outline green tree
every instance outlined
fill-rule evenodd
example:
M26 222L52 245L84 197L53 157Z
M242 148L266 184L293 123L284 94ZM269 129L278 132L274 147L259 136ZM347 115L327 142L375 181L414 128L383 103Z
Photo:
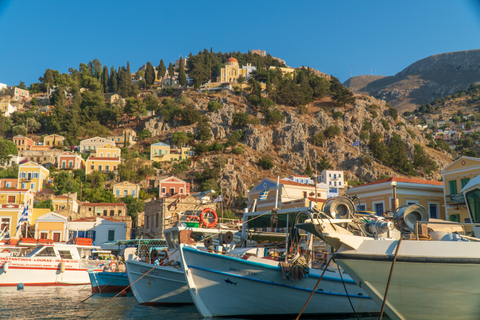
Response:
M249 115L246 113L241 112L239 113L234 113L232 116L232 126L237 128L241 128L246 126L249 122Z
M0 138L0 163L2 163L6 162L10 160L10 155L17 155L18 151L16 145L11 141Z
M406 148L405 144L402 139L397 133L393 133L388 150L388 160L387 164L395 168L405 174L414 174L413 166L408 157Z
M102 76L101 76L103 88L103 92L105 93L109 92L108 88L109 84L109 78L108 71L108 67L105 65L103 68Z
M208 118L204 117L202 117L202 119L198 122L197 127L197 139L201 140L202 141L208 141L211 139L212 135L210 123L209 124Z
M172 79L174 75L175 69L171 62L169 64L168 71L169 77Z
M149 94L145 97L144 102L146 106L147 110L151 111L156 112L160 109L160 105L158 99L156 95L152 93L153 94Z
M342 87L342 89L340 89L334 94L332 98L335 102L337 106L341 106L345 107L347 103L348 104L352 104L355 103L355 99L354 95L352 91L345 87Z
M182 118L184 122L188 125L189 125L193 124L197 122L202 118L202 114L195 108L193 104L190 104L185 107L182 112Z
M387 147L384 142L383 143L380 139L380 134L377 133L372 131L368 145L369 148L372 153L373 156L383 163L386 163L388 154L387 151Z
M62 170L54 175L54 181L53 192L57 195L68 193L70 192L71 193L80 192L80 185L77 181L73 179L72 175L67 171Z
M264 170L268 170L273 168L274 166L273 161L271 157L264 155L266 156L262 156L259 160L259 163L258 163Z
M324 170L329 170L333 168L333 167L326 157L327 156L322 156L322 157L318 163L317 164L317 171L318 169L321 173Z
M209 101L207 107L208 110L212 112L214 112L219 109L222 108L222 104L218 103L220 102L214 101Z
M118 92L118 79L117 73L113 67L112 65L110 72L109 85L108 84L109 90L109 92L115 93Z
M123 198L122 201L126 206L128 214L132 219L132 221L134 225L134 227L136 227L137 221L137 216L139 212L143 212L145 207L145 203L142 199L136 198L130 195Z
M149 62L148 61L146 65L145 76L145 81L147 88L149 88L154 84L155 80L155 71L151 63Z
M323 132L321 132L314 134L312 137L312 143L316 146L322 146L326 139L325 134L324 136Z
M172 142L176 145L180 147L184 147L190 140L190 138L187 134L186 132L181 131L177 131L172 134Z
M283 114L277 109L273 109L268 111L266 116L266 120L268 124L276 124L282 121L284 118Z
M161 59L158 67L157 68L157 74L158 80L160 80L165 76L166 72L166 67L164 63L163 59Z
M340 128L336 125L332 125L328 127L324 130L324 136L328 139L333 138L339 135L340 133Z
M313 172L311 167L310 165L310 161L307 160L307 164L305 169L305 173L307 176L311 176Z
M181 86L185 86L186 84L186 78L185 69L184 60L180 55L179 77L179 82Z
M136 117L139 120L140 117L146 115L147 113L146 105L145 104L141 99L132 97L129 97L124 100L126 100L126 104L124 110L127 115Z

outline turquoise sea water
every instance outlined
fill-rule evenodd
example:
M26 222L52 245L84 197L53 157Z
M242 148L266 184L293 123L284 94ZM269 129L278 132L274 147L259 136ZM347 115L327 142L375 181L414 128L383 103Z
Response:
M156 319L189 320L198 320L203 318L197 312L194 306L176 307L155 307L139 305L131 293L124 297L118 296L93 313L92 312L104 303L113 298L116 294L96 294L83 303L81 301L92 295L90 285L86 286L44 287L26 287L22 290L18 290L14 287L0 287L0 319L85 319L88 315L88 319ZM371 320L371 318L362 318L362 320ZM313 318L301 317L305 320ZM229 318L233 320L242 318Z

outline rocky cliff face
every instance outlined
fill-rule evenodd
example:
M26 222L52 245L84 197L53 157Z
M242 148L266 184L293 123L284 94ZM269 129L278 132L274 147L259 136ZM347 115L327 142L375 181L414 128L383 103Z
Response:
M264 177L276 178L276 176L287 177L293 174L304 174L308 162L313 169L322 156L326 157L334 169L345 171L346 180L356 180L373 181L385 175L392 176L402 176L397 172L381 164L372 157L366 143L361 140L360 135L364 122L372 123L373 131L380 133L387 143L395 132L400 135L406 145L408 155L413 156L414 144L426 145L428 141L423 134L410 124L398 125L403 119L393 120L384 101L367 96L358 96L355 105L344 108L335 108L330 101L316 102L307 107L307 114L299 114L296 109L283 106L277 106L284 116L284 120L276 125L267 125L263 115L249 106L244 98L235 96L223 97L196 95L192 100L197 108L209 118L212 130L213 138L209 143L216 141L220 143L225 142L227 137L239 129L232 127L232 115L237 112L246 112L262 122L258 125L250 124L243 128L242 142L245 152L241 155L235 155L228 150L222 154L227 160L227 164L220 174L219 183L223 190L228 203L239 195L246 196L249 189ZM159 118L154 118L146 123L146 128L155 128L155 133L163 135L160 141L167 141L174 131L194 131L193 127L170 127ZM333 125L338 126L340 133L334 137L326 140L321 146L315 146L312 142L312 137ZM453 160L447 154L424 147L441 169ZM263 170L258 164L258 160L265 155L271 156L275 166L269 170ZM223 107L214 112L208 112L206 106L210 100L218 100ZM203 155L200 160L207 163L220 155L216 153ZM441 176L438 171L428 176L418 176L422 178L439 180ZM334 119L331 111L343 113L340 118ZM376 105L376 114L369 111L372 105ZM351 146L355 141L361 141L359 146ZM193 164L192 171L198 170L198 166ZM389 123L386 130L383 122ZM410 134L414 132L414 139Z
M447 95L451 95L460 90L465 90L471 84L480 81L480 50L469 50L435 55L418 61L409 66L394 76L362 76L354 77L346 81L345 85L350 87L354 92L361 93L367 92L372 96L389 102L401 112L407 111L411 111L420 106Z

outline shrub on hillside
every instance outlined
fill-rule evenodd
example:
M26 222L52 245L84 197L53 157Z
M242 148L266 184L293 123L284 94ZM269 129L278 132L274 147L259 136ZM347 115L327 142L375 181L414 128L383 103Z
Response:
M210 101L207 106L207 109L212 112L216 112L215 111L222 108L223 107L219 102L215 101Z
M340 129L337 125L333 125L328 127L324 130L324 136L328 139L333 138L340 134Z
M264 170L268 170L273 168L274 166L272 159L268 156L263 156L259 159L259 163L258 163Z

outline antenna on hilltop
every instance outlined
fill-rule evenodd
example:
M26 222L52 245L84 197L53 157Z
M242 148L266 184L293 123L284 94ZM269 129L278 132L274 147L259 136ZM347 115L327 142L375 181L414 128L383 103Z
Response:
M352 70L350 70L350 78L352 78Z

